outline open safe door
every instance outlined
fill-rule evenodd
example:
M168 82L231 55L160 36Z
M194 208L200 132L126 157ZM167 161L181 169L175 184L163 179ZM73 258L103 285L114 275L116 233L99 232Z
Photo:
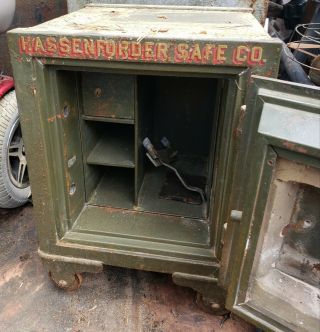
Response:
M320 88L313 87L276 80L253 76L248 90L243 129L245 146L242 167L246 173L247 184L242 212L238 210L238 215L242 216L232 240L233 249L228 260L232 262L226 308L259 326L264 330L281 331L319 331L320 325L320 145Z

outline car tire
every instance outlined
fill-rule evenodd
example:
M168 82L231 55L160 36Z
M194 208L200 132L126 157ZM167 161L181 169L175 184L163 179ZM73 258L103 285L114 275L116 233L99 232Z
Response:
M31 191L29 181L23 141L21 132L18 109L16 98L15 91L11 91L2 98L0 100L0 208L14 208L22 205L26 203L31 195Z

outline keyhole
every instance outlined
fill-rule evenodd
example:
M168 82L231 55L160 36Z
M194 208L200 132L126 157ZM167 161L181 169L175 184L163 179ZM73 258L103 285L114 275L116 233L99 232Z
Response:
M69 115L70 111L68 105L67 105L65 106L64 106L63 110L63 114L64 118L67 118Z
M101 97L102 92L101 88L96 88L95 91L96 98L97 96L98 98Z

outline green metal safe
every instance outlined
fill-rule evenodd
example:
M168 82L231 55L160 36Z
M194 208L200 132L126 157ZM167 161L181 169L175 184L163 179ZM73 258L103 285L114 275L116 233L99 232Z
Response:
M218 313L228 309L266 329L310 331L319 325L319 216L320 168L319 89L276 80L282 42L269 36L253 16L250 9L113 5L92 5L78 11L31 28L13 30L8 35L16 83L16 88L27 155L40 245L39 252L54 282L64 289L76 289L81 283L80 272L100 272L104 264L173 274L174 283L192 288L198 292L200 302Z

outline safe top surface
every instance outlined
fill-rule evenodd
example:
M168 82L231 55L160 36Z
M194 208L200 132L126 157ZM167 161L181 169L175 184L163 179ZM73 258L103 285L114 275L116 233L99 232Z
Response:
M244 41L253 40L268 41L272 40L252 14L250 9L216 8L205 7L201 8L195 7L176 8L178 7L169 8L164 6L114 5L90 5L80 10L33 27L19 30L29 33L53 33L57 35L88 35L111 37L129 37L137 40L146 38L159 39L190 40L231 40Z
M277 74L281 44L279 40L270 37L252 14L251 9L233 8L152 6L138 5L99 5L95 4L53 20L30 28L20 28L10 31L8 35L13 35L17 38L11 48L11 52L25 56L86 60L96 60L172 64L187 64L244 67L256 68L255 73L263 74L271 77Z

